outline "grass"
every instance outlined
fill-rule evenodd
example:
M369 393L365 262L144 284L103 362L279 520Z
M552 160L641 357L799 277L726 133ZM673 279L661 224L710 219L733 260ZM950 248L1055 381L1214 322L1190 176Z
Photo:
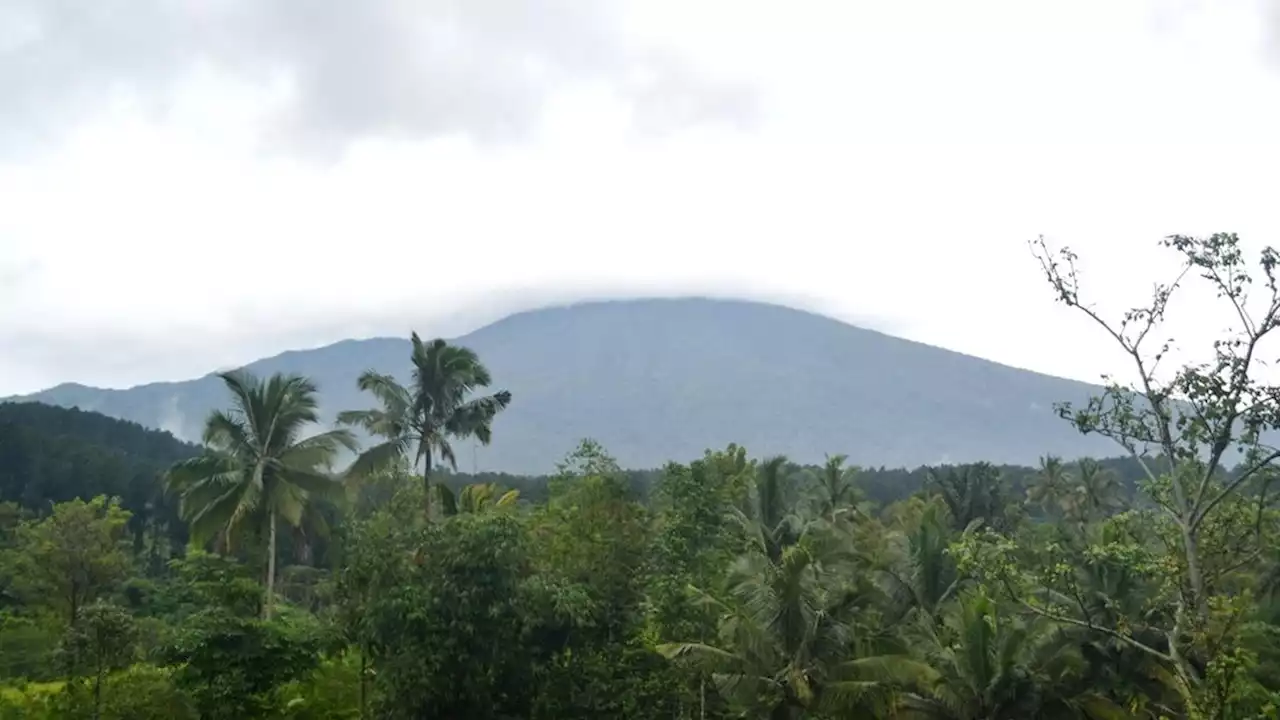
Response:
M60 680L47 682L32 682L19 686L8 685L0 687L0 698L12 701L20 701L25 698L37 695L51 696L61 691L65 685L65 681Z

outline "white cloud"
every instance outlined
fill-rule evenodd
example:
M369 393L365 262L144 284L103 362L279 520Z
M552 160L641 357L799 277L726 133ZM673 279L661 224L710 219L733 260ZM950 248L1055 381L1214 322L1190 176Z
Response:
M336 4L309 26L282 14L230 53L223 35L200 37L203 61L166 36L125 54L131 34L117 24L85 23L36 56L49 64L76 37L108 59L99 75L118 80L109 94L62 76L13 96L41 127L59 129L0 166L0 395L69 380L117 386L193 375L272 352L356 334L458 331L458 311L499 312L531 297L703 287L812 298L820 308L845 317L872 318L913 338L1053 373L1093 379L1117 360L1094 330L1052 302L1024 242L1040 233L1079 248L1100 303L1117 307L1142 299L1159 264L1155 243L1165 233L1234 230L1253 243L1275 242L1280 78L1267 56L1258 7L1245 2L1035 4L1008 0L875 2L714 0L608 3L533 35L494 15L499 0L478 3L459 22L452 62L416 46L423 23L384 24L410 6L388 0L348 18ZM151 3L176 37L198 25L174 4ZM375 88L363 87L340 61L397 73ZM1218 320L1192 318L1184 331L1202 337ZM246 17L222 16L213 28L245 27ZM391 31L385 52L359 44ZM32 126L0 123L12 140ZM395 60L411 56L423 63L396 69ZM152 66L179 58L181 72ZM494 134L507 118L521 131ZM501 47L496 65L476 64Z

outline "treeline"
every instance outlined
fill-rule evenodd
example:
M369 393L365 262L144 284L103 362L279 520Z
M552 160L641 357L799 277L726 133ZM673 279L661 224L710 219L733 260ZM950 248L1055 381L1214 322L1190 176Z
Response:
M906 499L922 491L931 476L965 468L972 464L942 464L914 468L856 467L860 491L867 500L881 507ZM552 475L524 475L496 472L459 472L446 469L439 477L439 482L456 491L471 485L492 485L517 490L523 500L535 503L547 502ZM1122 493L1127 497L1133 497L1144 474L1141 462L1131 457L1110 457L1096 460L1118 482ZM648 499L663 475L663 469L646 470L622 470L621 479L628 492L638 499ZM993 464L994 469L1005 479L1014 494L1023 494L1034 484L1041 470L1033 467L1005 464ZM821 472L821 465L798 463L794 467L811 474ZM1145 462L1159 463L1158 458L1146 457Z
M14 504L13 509L36 515L47 514L53 504L78 498L113 497L130 513L129 527L135 548L151 537L166 547L153 549L167 557L183 548L188 540L187 525L178 519L176 498L164 491L160 478L175 462L199 455L200 447L178 440L166 432L150 430L137 424L86 411L28 402L0 404L0 499ZM961 466L943 465L913 468L858 468L859 487L865 498L881 508L921 492L931 473L946 472ZM537 504L548 502L553 475L524 475L490 472L466 473L445 466L438 475L438 481L457 493L469 485L492 485L517 491L523 502ZM646 504L662 476L663 469L623 469L619 478L630 496ZM1144 473L1134 458L1115 457L1098 461L1118 480L1125 495L1131 497ZM997 469L1015 494L1025 493L1039 471L1030 467L1000 464ZM327 538L314 538L311 548L286 549L285 557L292 563L312 564L315 553L325 554ZM796 465L808 473L820 472L820 466Z

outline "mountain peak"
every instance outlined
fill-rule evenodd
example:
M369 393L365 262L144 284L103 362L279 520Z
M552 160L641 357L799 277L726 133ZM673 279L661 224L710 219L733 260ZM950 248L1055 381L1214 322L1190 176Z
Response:
M827 453L845 453L858 464L914 466L948 459L1030 463L1045 452L1074 457L1110 449L1097 439L1082 437L1052 413L1053 402L1083 400L1097 388L1010 367L865 329L815 313L767 303L702 297L580 302L513 314L455 340L475 350L493 373L496 388L512 390L514 403L495 423L493 446L462 453L464 469L546 472L583 437L597 438L627 467L656 467L668 460L698 457L704 449L736 442L758 455L785 453L800 461L818 461ZM227 401L219 384L193 381L112 392L65 384L29 398L62 405L78 405L194 439L206 414ZM408 342L403 338L348 340L317 349L288 352L247 365L254 373L299 372L317 380L325 409L332 411L369 405L354 386L359 373L369 368L408 377Z

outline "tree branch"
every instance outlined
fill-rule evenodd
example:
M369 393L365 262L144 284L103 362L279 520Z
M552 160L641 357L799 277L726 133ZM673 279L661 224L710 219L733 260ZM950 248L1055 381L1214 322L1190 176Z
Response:
M1241 486L1255 475L1259 471L1280 457L1280 450L1272 450L1263 458L1247 468L1236 478L1225 485L1192 519L1191 529L1196 530L1212 510Z
M1055 622L1075 626L1105 635L1137 649L1165 662L1174 663L1175 659L1172 655L1158 650L1129 636L1109 628L1101 627L1085 621L1051 612L1037 607L1023 599L1017 599L1018 603L1027 610L1035 614Z

